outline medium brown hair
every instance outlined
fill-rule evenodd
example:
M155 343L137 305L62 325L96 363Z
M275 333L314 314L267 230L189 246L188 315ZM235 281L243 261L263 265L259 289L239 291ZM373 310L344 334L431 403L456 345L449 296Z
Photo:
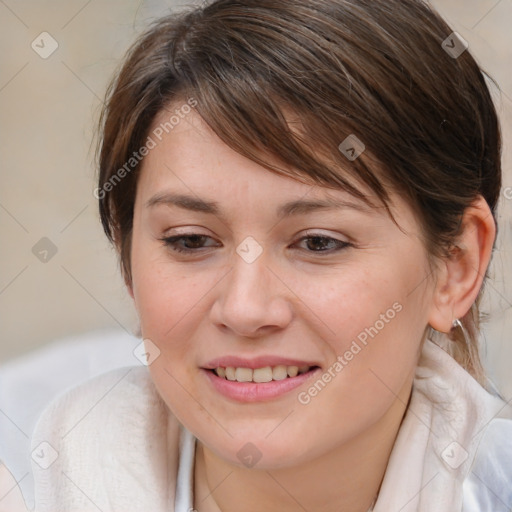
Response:
M97 152L99 164L98 196L100 216L106 234L117 250L125 283L131 284L130 249L139 160L130 161L149 141L150 129L157 113L187 100L227 146L272 171L304 181L347 191L368 203L358 183L372 190L392 217L389 206L391 188L402 195L417 215L422 231L424 245L431 263L438 257L448 257L460 232L462 215L480 194L485 198L495 218L501 186L501 137L497 115L482 71L467 50L455 58L443 45L453 30L422 0L220 0L158 19L134 43L109 86L101 117ZM459 329L451 333L453 356L480 381L482 372L478 351L481 289L476 302L461 320L470 337L466 344ZM361 156L352 161L337 147L350 135L355 135L367 147ZM287 170L267 162L265 154L286 165ZM289 115L298 121L291 130Z

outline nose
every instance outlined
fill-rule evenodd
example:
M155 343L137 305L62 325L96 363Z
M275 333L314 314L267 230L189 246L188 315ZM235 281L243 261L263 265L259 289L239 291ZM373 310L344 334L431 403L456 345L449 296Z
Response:
M228 329L238 336L254 338L262 336L284 328L291 322L293 316L292 305L287 296L290 292L273 270L270 269L266 260L262 255L255 261L248 263L234 253L234 265L232 269L216 289L218 294L210 312L210 318L213 323L223 330Z

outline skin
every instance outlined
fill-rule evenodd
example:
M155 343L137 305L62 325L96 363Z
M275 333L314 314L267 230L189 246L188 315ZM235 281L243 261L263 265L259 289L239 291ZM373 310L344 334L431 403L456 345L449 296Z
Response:
M449 260L441 260L434 277L419 235L420 228L410 207L393 194L393 214L406 234L400 231L381 207L366 212L345 208L319 210L284 218L277 217L276 210L285 201L331 197L362 205L345 192L308 184L272 173L228 148L192 111L144 158L135 203L131 260L133 282L127 284L139 316L142 335L158 347L161 355L149 366L153 381L170 410L198 438L195 463L194 507L200 511L294 511L299 510L365 512L376 497L407 404L426 326L448 333L453 320L463 316L477 297L490 257L496 230L488 206L480 197L465 214L459 252ZM236 355L249 358L269 354L315 361L325 372L359 335L397 302L402 308L306 406L298 401L298 393L308 389L309 383L271 400L242 404L218 394L199 369L215 356ZM146 205L156 194L174 192L217 202L223 216L191 211L169 204ZM264 250L254 262L246 263L235 250L247 236L252 236ZM178 247L200 247L190 254L175 252L159 239L191 233L207 236L198 242L182 238ZM252 469L243 465L236 453L249 442L256 446L262 457ZM351 243L338 251L332 240L302 240L307 233ZM163 111L154 120L155 127L169 116Z

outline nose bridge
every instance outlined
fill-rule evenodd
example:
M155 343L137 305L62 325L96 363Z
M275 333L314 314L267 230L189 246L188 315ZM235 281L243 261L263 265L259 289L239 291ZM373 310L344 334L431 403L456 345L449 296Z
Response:
M234 258L233 270L234 278L237 278L234 282L236 288L243 293L254 295L265 291L269 291L268 287L267 276L268 271L267 264L269 263L267 255L257 257L253 260L248 260L238 254ZM237 251L241 252L243 248L241 243Z
M264 249L262 245L252 236L246 236L236 247L233 256L233 269L231 273L231 279L228 278L230 291L235 293L235 295L241 294L243 298L250 299L251 295L255 297L263 292L268 291L267 277L269 260L269 251Z
M266 257L260 256L252 261L245 260L241 255L235 254L233 258L233 266L232 271L228 277L228 283L225 290L226 300L232 300L239 304L242 300L248 305L258 308L268 299L271 292L267 274L269 273L267 266L268 262Z
M283 294L285 289L268 267L269 263L267 255L262 252L255 257L254 247L251 249L250 240L247 244L241 243L233 257L233 266L212 309L212 319L215 323L225 325L240 334L247 336L253 335L263 326L283 327L290 321L291 317L290 305ZM247 257L250 253L251 257Z

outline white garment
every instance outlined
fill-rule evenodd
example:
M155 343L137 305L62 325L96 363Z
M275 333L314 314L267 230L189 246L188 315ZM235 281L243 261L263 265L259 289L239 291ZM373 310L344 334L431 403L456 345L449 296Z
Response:
M90 331L85 333L66 336L29 353L0 364L0 458L20 481L21 490L29 508L34 506L33 490L34 486L31 464L30 443L36 422L45 408L53 399L67 390L111 370L140 363L133 350L141 344L141 340L122 329L107 328Z
M170 512L191 512L193 508L193 485L195 438L169 411L157 393L146 367L130 367L111 371L73 389L53 401L40 416L32 440L36 512ZM396 440L374 510L378 512L510 512L512 505L512 412L504 402L488 393L442 349L427 339L416 373L410 402ZM5 491L14 487L0 504L0 512L26 512L21 495L6 468L0 467L0 499Z

